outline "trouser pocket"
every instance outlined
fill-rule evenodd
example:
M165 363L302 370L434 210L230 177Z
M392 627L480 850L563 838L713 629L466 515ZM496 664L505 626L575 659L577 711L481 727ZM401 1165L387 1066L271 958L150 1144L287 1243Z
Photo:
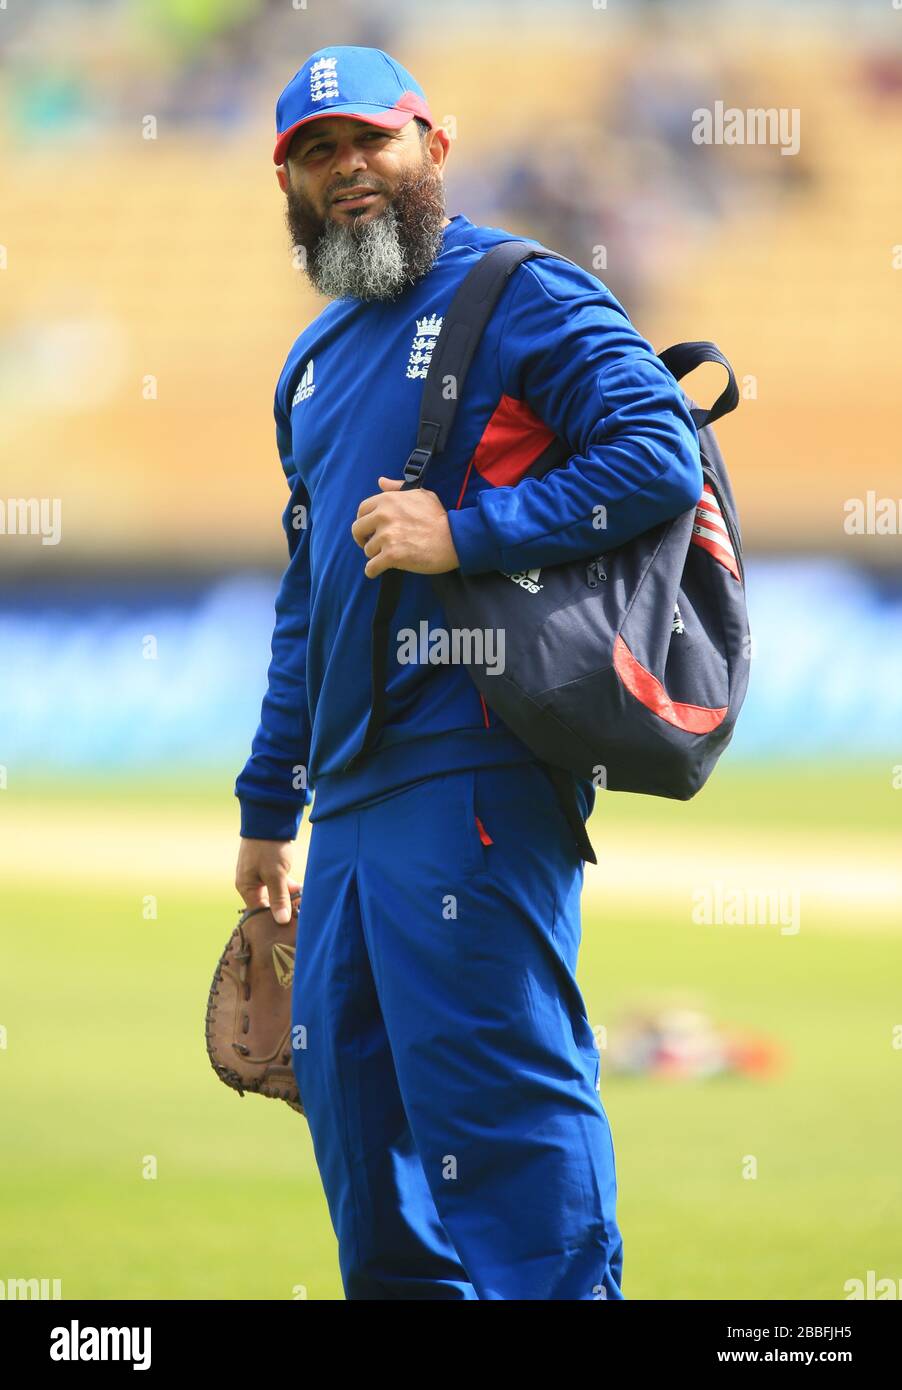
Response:
M475 838L480 845L483 865L487 865L509 854L515 860L519 848L539 847L546 858L581 870L582 861L574 836L557 793L548 775L536 761L511 765L491 765L475 769L473 776L473 804L471 820Z
M482 874L491 867L491 851L494 841L490 826L486 822L486 812L480 801L478 785L479 769L469 769L459 774L463 795L461 812L465 845L464 866L470 876Z

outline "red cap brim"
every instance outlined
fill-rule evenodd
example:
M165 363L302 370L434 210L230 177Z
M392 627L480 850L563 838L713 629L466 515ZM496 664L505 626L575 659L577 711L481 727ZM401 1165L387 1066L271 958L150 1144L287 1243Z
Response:
M431 129L436 126L426 105L415 93L410 92L403 95L395 108L379 109L374 112L346 107L340 110L327 109L299 121L278 136L274 151L273 160L276 165L283 164L294 135L302 126L331 117L354 119L385 128L399 129L416 116L428 122Z

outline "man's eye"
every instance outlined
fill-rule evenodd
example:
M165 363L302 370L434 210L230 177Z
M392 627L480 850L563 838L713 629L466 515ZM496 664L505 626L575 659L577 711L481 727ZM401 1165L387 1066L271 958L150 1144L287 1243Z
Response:
M305 157L313 156L318 151L329 147L332 142L328 141L321 141L306 150ZM384 130L376 130L365 133L365 138L376 140L387 138L388 132Z

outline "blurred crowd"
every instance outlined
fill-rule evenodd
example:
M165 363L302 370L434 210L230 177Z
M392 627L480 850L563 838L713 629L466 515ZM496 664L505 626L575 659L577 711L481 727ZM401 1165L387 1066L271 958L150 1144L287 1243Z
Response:
M518 140L474 158L463 141L448 171L451 211L464 211L476 221L507 224L547 242L609 282L631 314L641 311L660 277L671 273L667 250L713 234L721 220L745 201L760 210L769 202L808 187L814 175L804 153L785 159L764 148L741 161L713 158L692 142L686 111L709 106L727 91L738 106L761 100L743 72L740 53L727 64L717 58L717 47L692 41L682 6L650 2L631 7L630 17L641 37L615 84L599 83L598 99L553 123L525 120ZM18 146L51 138L61 152L154 114L161 128L216 128L219 140L268 120L274 95L307 53L331 42L368 45L402 53L423 12L410 0L388 5L352 0L328 8L307 0L32 0L31 6L12 5L3 14L3 127ZM861 83L885 100L902 98L902 58L882 48L862 58ZM519 101L517 73L498 67L498 103ZM560 23L569 6L557 6L553 22Z

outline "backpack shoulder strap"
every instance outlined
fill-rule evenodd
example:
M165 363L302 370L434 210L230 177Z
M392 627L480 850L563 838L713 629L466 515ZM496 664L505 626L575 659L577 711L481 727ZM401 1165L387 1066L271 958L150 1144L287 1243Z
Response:
M527 259L541 257L568 259L547 248L517 239L510 239L499 243L481 257L462 280L444 318L424 383L416 444L404 468L405 487L418 486L432 457L442 452L447 442L468 372L481 338L504 288L514 270ZM449 377L454 381L455 389L449 396L445 386Z
M512 238L499 243L479 258L460 283L443 321L424 382L416 445L405 464L403 490L420 486L431 458L444 450L453 422L466 377L483 332L512 272L525 260L534 257L554 257L558 254L543 246ZM369 753L380 734L386 711L387 644L390 620L399 600L405 573L390 568L381 575L372 628L371 663L371 708L363 741L344 767L348 771ZM443 385L450 375L456 383L450 398Z

